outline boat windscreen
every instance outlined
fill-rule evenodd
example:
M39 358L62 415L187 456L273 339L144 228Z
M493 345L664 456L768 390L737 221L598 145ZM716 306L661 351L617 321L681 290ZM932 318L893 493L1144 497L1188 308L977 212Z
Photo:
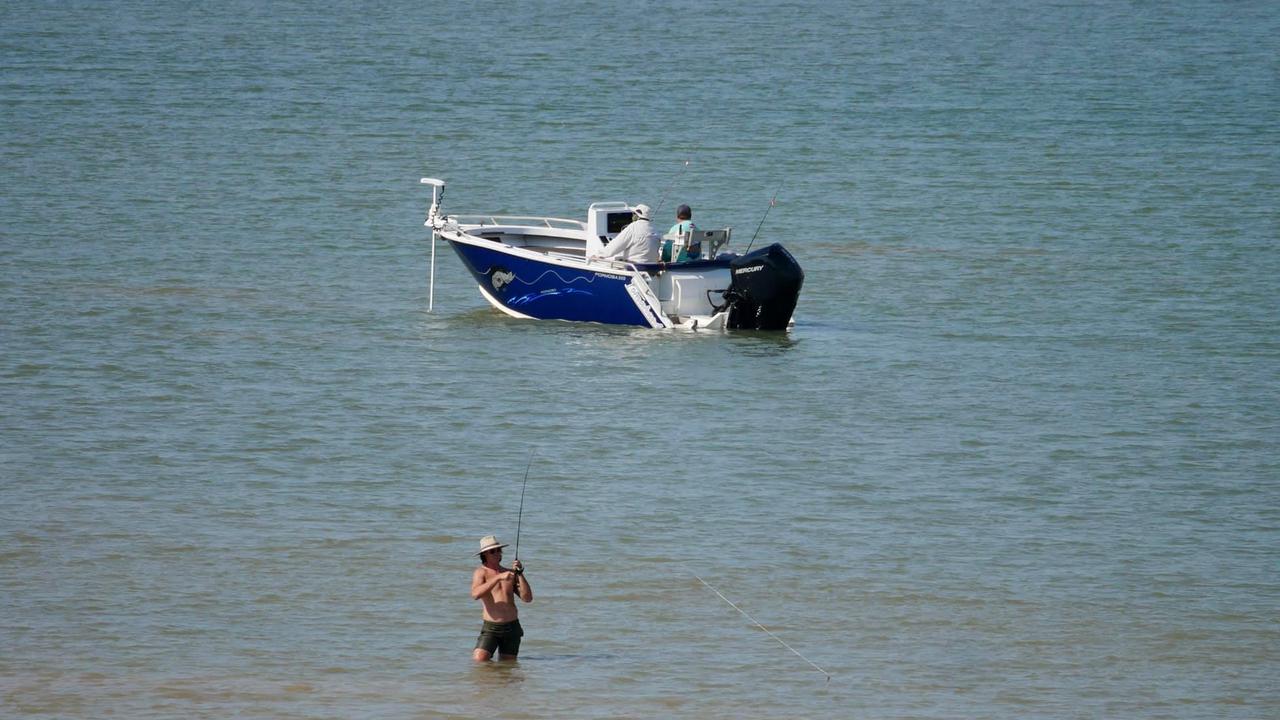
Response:
M625 212L614 212L608 213L607 220L607 231L611 236L620 232L628 225L632 222L633 216L631 211Z

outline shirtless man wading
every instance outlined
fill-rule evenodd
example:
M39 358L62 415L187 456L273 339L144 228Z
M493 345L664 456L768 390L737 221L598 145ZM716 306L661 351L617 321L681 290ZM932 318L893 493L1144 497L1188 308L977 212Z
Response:
M523 574L523 565L516 559L509 570L501 565L502 549L508 545L499 543L494 535L481 538L479 555L482 565L472 573L471 598L481 601L483 608L483 625L473 653L473 660L480 662L488 661L497 650L501 660L513 660L517 657L523 632L519 622L515 600L516 596L526 603L533 602L532 589Z

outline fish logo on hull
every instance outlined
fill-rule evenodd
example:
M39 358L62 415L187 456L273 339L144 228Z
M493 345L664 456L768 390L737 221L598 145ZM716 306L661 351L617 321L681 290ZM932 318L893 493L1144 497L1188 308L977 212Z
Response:
M495 291L501 292L504 287L513 281L516 277L514 273L503 269L495 269L491 275L491 284Z

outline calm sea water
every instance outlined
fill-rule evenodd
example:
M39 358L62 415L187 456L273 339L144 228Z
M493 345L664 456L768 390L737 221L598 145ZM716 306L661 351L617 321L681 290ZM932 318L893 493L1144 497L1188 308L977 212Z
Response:
M162 3L6 3L0 11L0 714L8 717L1015 718L1038 717L1257 718L1280 715L1280 333L1280 40L1280 9L1267 2L929 3ZM581 215L592 200L690 204L703 227L733 226L741 250L778 193L757 242L784 241L808 272L794 332L784 335L661 332L511 320L486 307L454 255L441 246L434 312L429 312L425 174L447 179L446 211ZM533 451L519 547L536 595L519 664L472 666L480 609L467 595L477 538L491 532L515 541L521 477ZM831 676L829 681L698 581L700 577Z

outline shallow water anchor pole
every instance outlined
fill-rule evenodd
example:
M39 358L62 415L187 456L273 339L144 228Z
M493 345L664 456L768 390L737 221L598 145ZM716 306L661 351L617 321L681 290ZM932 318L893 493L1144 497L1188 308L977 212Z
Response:
M430 269L429 292L429 299L428 312L433 312L434 296L435 257L436 243L436 234L433 227L432 232Z
M694 576L697 580L717 594L720 598L746 617L754 624L785 647L798 656L826 677L828 683L832 676L822 668L807 658L784 641L727 598L717 589L695 574Z
M428 311L432 312L434 301L434 280L436 263L435 259L436 241L437 236L435 223L437 214L439 210L439 202L442 197L445 184L442 180L431 178L421 178L420 183L431 185L433 195L432 202L425 224L432 228L431 256L429 290L429 302Z

